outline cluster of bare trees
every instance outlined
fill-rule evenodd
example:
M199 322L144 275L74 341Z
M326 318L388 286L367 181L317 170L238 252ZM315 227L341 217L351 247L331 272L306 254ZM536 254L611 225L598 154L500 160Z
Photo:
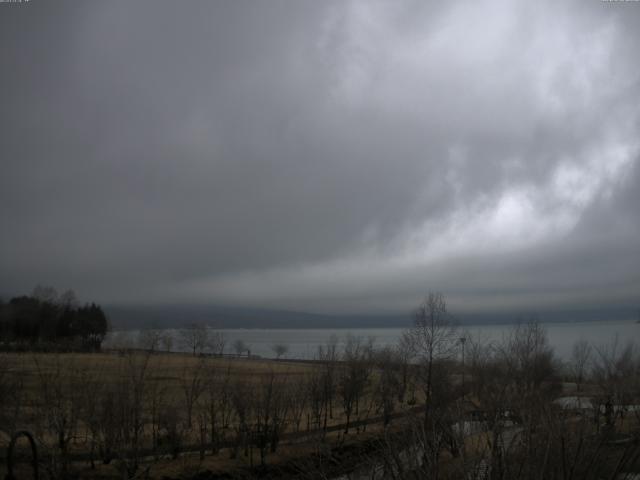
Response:
M623 344L617 336L609 343L593 345L583 340L576 342L573 347L571 358L564 367L567 378L575 383L578 394L591 395L590 402L584 402L583 406L592 405L596 417L601 413L605 416L606 424L614 428L616 419L622 424L627 414L635 414L636 419L640 422L640 410L637 406L640 402L639 396L640 388L640 354L636 345L630 340Z
M640 353L633 343L622 344L616 339L611 344L596 345L577 340L570 360L563 363L554 354L543 326L533 320L516 325L499 341L486 341L459 330L448 314L443 296L432 293L416 311L414 327L404 335L401 349L377 351L378 358L407 355L409 362L383 360L374 367L376 380L372 391L386 417L400 404L386 403L388 390L401 395L407 392L400 382L407 377L408 390L418 388L418 395L410 393L423 408L403 411L403 422L396 428L385 429L379 441L364 456L352 478L424 479L633 479L640 471ZM331 462L314 464L320 470ZM461 356L463 347L467 353L464 364ZM401 375L404 365L408 375Z
M34 431L50 478L63 478L78 464L96 467L100 464L115 465L124 477L133 478L150 459L165 456L178 457L183 451L199 451L201 457L218 454L223 448L230 457L244 455L264 465L269 453L275 453L284 435L313 438L320 443L333 428L349 434L356 423L358 432L364 431L366 420L384 412L386 425L392 421L391 413L399 402L396 386L402 383L395 350L376 351L371 340L349 337L343 352L339 352L335 337L318 350L317 361L294 373L289 372L287 365L276 364L261 372L244 371L242 363L229 356L224 360L209 356L178 356L157 355L155 349L135 350L99 357L60 354L23 356L20 368L13 370L8 367L0 370L0 410L8 419L3 425L9 433L19 426ZM21 384L25 372L29 372L28 386Z
M414 324L397 345L377 348L372 339L348 336L341 349L335 336L318 349L315 360L303 367L273 362L258 370L245 368L252 362L198 355L213 344L224 349L224 340L216 339L211 330L195 327L183 335L192 355L153 355L162 349L162 334L148 333L148 349L101 357L101 362L91 363L91 355L33 355L31 369L18 365L15 355L0 362L0 415L7 432L26 427L34 432L43 451L44 466L49 478L63 478L80 465L97 467L99 463L115 465L123 478L135 478L154 459L167 456L176 458L187 451L233 458L243 457L252 465L266 465L285 439L309 443L317 454L325 455L329 446L363 438L362 432L376 433L371 449L360 452L369 474L385 478L475 478L479 479L606 478L637 468L640 413L640 355L636 348L616 341L603 347L577 341L571 358L563 364L555 357L543 327L534 321L517 325L499 342L482 341L455 327L442 294L432 294L417 308ZM575 386L571 395L580 396L588 407L566 408L556 402L569 382ZM311 478L321 478L321 468L304 469ZM279 357L287 352L273 347ZM244 343L235 349L244 352Z
M174 345L174 337L171 331L152 328L139 331L136 346L151 353L156 353L163 352L168 353L172 351L175 346L179 346L185 351L190 352L194 356L205 354L222 355L226 345L226 340L222 332L204 324L194 323L178 331L178 337L179 345ZM115 342L120 347L126 347L128 342L120 340Z
M423 393L424 407L420 424L416 413L412 425L399 431L387 430L364 471L358 474L383 478L564 479L636 478L640 468L640 352L632 342L622 345L617 339L606 345L592 345L582 340L576 342L570 359L563 363L555 357L544 328L534 321L518 324L500 341L484 341L464 333L457 333L447 313L443 297L435 294L429 296L417 311L415 325L406 335L418 369L416 382ZM466 347L466 363L454 362L456 344Z

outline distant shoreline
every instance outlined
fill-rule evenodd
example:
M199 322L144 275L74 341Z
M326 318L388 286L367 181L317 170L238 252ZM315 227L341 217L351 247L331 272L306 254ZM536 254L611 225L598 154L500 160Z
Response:
M411 328L411 324L393 326L389 325L371 325L327 326L219 326L214 322L208 323L205 321L201 323L217 330L246 330L250 331L263 330L335 330L339 331L362 330L394 330ZM626 319L607 319L609 320L595 319L557 320L548 320L540 319L538 322L545 325L552 324L572 324L604 322L640 324L640 321L633 318ZM529 321L526 319L521 320L485 322L483 321L475 322L460 322L456 324L458 328L486 326L510 326ZM113 328L110 332L121 332L147 330L180 330L188 327L188 323L184 325L164 326L152 327L154 326L135 326L120 328Z

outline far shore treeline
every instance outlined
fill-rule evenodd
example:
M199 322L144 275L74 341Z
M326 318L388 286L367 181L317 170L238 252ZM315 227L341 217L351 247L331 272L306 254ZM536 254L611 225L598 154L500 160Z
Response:
M53 287L37 286L31 295L16 296L6 301L0 299L0 347L4 350L71 350L92 351L99 350L108 330L108 320L101 307L94 303L87 304L80 306L73 291L68 290L59 295Z

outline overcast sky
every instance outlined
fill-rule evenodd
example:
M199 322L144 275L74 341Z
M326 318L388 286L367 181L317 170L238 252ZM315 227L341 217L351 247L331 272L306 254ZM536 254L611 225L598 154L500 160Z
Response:
M0 291L5 296L28 292L39 283L74 289L81 299L109 303L203 302L333 313L407 311L428 291L444 291L453 310L472 311L640 304L640 2L564 1L235 1L33 1L0 4Z

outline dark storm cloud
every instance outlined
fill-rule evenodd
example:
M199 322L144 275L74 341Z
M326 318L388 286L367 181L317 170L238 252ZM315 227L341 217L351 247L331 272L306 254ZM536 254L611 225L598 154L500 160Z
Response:
M32 2L0 5L1 129L0 211L3 226L0 241L0 292L21 292L40 282L75 288L81 296L104 301L209 301L331 311L406 310L428 289L444 290L460 308L530 307L535 304L632 303L639 293L638 151L640 69L635 59L639 39L640 9L635 3L480 2L476 3L382 2Z

